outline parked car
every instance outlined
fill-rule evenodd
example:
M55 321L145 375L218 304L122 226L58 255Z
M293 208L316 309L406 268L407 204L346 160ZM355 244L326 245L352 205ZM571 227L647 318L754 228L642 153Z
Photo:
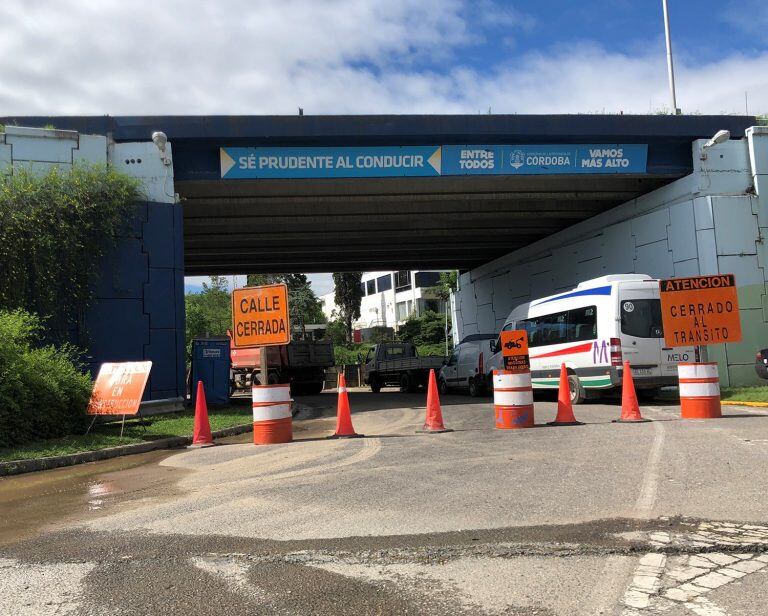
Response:
M456 346L439 373L438 383L441 394L453 389L467 390L472 397L481 395L486 391L484 361L493 354L492 347L497 335L491 334L475 334L467 336Z
M373 393L378 393L384 385L399 385L401 392L416 392L420 386L426 386L430 369L439 370L444 360L444 356L431 356L419 357L415 347L412 343L380 343L371 348L362 362L362 367L364 382L370 386Z
M755 366L755 370L758 376L763 379L768 379L768 348L759 351L756 355Z
M664 345L658 280L639 274L606 275L580 283L575 289L522 304L510 313L502 330L527 330L533 388L558 388L561 363L566 364L572 403L581 403L590 395L621 387L624 360L631 363L632 376L639 396L651 399L662 386L678 385L677 364L699 360L699 348L694 346L671 348ZM496 354L487 361L485 367L487 383L491 383L492 370L501 368L503 361L499 340L495 340L494 347Z

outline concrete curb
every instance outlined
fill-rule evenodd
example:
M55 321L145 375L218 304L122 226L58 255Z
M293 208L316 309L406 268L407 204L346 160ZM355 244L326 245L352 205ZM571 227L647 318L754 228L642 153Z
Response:
M730 400L724 401L720 400L722 405L743 406L759 408L768 408L768 402L760 402L740 401Z
M173 437L151 441L59 456L24 460L0 462L0 477L51 469L107 459L123 456L144 453L155 450L179 448L191 445L192 437ZM252 431L253 427L251 423L235 426L212 432L213 439L241 434Z

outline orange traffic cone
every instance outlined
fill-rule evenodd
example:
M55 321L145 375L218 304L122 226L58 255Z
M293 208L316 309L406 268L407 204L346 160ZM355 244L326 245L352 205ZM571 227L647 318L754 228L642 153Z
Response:
M557 411L557 415L554 421L548 423L547 425L558 426L583 425L583 423L576 420L570 396L570 391L568 381L568 376L566 367L563 362L561 365Z
M365 436L355 432L352 424L350 408L344 374L340 372L338 383L337 421L335 434L328 438L355 438Z
M642 417L640 411L633 380L631 373L630 363L625 361L623 367L622 398L622 409L620 418L613 421L616 423L637 423L651 421Z
M194 429L192 447L206 447L214 445L211 432L204 389L202 381L198 381L197 386L196 401L194 423Z
M443 433L453 431L444 427L434 369L431 369L429 375L428 391L425 422L422 428L415 431L418 433Z

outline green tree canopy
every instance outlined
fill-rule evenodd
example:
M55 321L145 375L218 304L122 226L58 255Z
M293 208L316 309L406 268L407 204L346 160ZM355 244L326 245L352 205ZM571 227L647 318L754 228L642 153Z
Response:
M362 290L361 286L362 276L362 272L345 272L343 273L334 273L333 278L335 286L335 303L339 307L340 317L345 325L348 342L352 340L352 322L360 317L361 313Z
M304 334L306 334L305 325L310 324L326 323L327 319L322 310L322 304L314 292L306 275L299 273L292 273L288 274L252 274L247 277L247 286L258 286L281 283L287 284L288 293L289 314L292 326L299 326Z
M413 315L408 318L398 330L398 336L402 341L411 342L418 346L422 345L437 344L445 341L446 337L445 327L446 323L446 315L430 311L426 311L419 316Z
M447 302L450 298L450 294L457 289L458 271L454 270L446 272L441 272L439 282L436 286L431 288L438 298Z
M225 336L232 325L231 295L227 285L226 278L221 276L211 276L208 283L203 282L201 293L189 293L185 294L186 318L186 330L185 335L188 353L191 347L191 340L196 337L213 336Z

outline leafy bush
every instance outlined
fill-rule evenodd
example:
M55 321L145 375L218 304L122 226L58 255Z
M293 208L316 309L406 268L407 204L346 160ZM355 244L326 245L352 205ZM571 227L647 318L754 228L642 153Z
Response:
M413 315L407 319L405 323L401 326L398 332L398 337L403 341L412 342L416 345L436 344L445 341L445 315L431 311L427 311L418 316Z
M0 273L0 308L9 309L23 308L44 318L48 340L66 340L91 300L100 260L106 250L114 244L114 237L125 231L136 215L138 202L141 198L139 181L104 165L89 165L80 163L65 171L55 167L43 176L23 167L15 169L11 175L0 168Z
M368 343L356 344L352 343L347 345L334 344L334 353L335 363L337 366L346 365L352 365L360 363L358 357L359 354L364 359L367 352L373 345Z
M90 376L83 373L82 366L78 363L76 350L66 345L59 348L52 346L36 346L43 335L40 321L36 316L21 310L9 311L0 311L0 447L8 447L35 440L56 437L84 430L87 420L85 412L92 387Z

